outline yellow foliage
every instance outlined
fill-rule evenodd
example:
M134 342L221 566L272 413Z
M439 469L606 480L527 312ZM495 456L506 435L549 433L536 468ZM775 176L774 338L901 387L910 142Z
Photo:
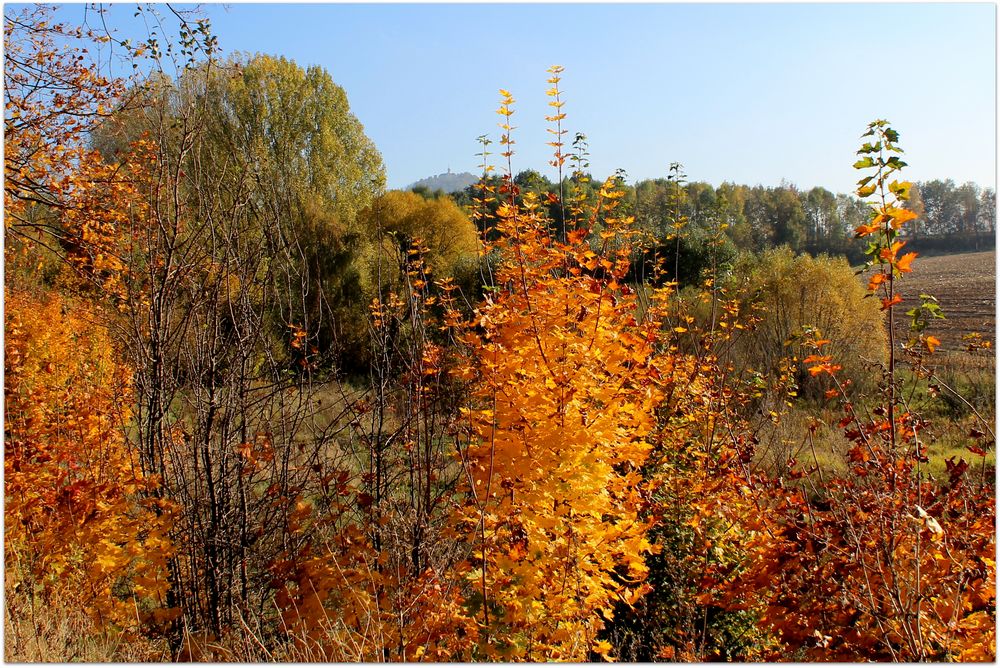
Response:
M888 357L887 339L878 302L866 298L865 288L846 261L840 258L796 256L787 247L764 252L759 258L747 258L737 263L731 281L745 295L744 302L760 297L762 308L761 318L751 336L737 342L734 351L736 366L775 371L784 357L805 357L809 350L802 345L803 327L814 328L831 341L824 351L844 367L843 377L858 386L871 382L865 365L871 361L881 361ZM800 394L820 396L828 383L800 378Z
M501 237L492 248L502 257L495 271L498 290L462 329L460 337L472 352L459 375L472 382L473 406L465 412L472 441L460 454L468 481L466 506L456 515L457 530L474 547L467 579L474 592L466 603L484 628L480 652L496 659L585 661L590 652L607 653L596 637L618 601L631 601L648 571L644 557L653 549L646 538L647 522L639 517L643 501L640 469L651 447L647 440L655 425L655 410L663 397L661 380L669 376L673 360L657 352L660 321L636 322L637 296L619 282L628 268L630 220L611 217L615 198L602 197L606 228L614 232L596 254L578 233L571 234L567 245L553 240L536 198L529 193L522 204L512 200L501 207L497 227Z
M468 217L450 198L426 199L413 192L389 191L376 199L372 205L362 211L361 220L368 234L374 238L386 258L398 257L400 265L406 260L405 254L415 242L426 248L426 263L437 276L456 276L475 262L478 249L478 237L475 227ZM383 280L400 266L395 267L383 268ZM377 267L371 266L372 282L378 284Z

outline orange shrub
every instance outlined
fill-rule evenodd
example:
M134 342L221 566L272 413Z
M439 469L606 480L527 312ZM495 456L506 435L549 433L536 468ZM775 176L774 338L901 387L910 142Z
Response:
M107 332L77 305L54 295L43 300L10 289L6 291L5 405L5 551L7 589L30 588L45 604L56 603L88 611L97 625L135 626L142 612L157 604L167 591L166 560L172 549L166 535L172 511L169 502L143 497L155 484L141 475L128 450L123 431L130 409L129 369L116 360Z

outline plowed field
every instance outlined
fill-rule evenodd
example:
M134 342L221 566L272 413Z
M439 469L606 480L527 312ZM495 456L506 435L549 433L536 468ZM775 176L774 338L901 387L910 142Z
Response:
M954 354L965 349L966 343L962 339L963 335L978 331L986 340L995 344L996 330L996 251L917 257L913 264L913 273L904 275L897 285L897 289L904 297L904 303L897 313L896 329L905 341L910 320L904 313L918 303L920 293L932 294L938 299L947 320L934 320L926 331L941 340L941 352ZM976 356L994 356L992 350L976 352Z

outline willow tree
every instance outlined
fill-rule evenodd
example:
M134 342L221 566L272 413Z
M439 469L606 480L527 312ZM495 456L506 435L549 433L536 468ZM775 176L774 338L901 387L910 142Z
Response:
M247 218L247 231L263 236L270 249L268 261L289 268L298 278L289 278L269 302L282 305L270 318L280 330L293 321L315 335L315 347L333 353L330 360L354 372L363 360L364 321L360 256L369 242L357 216L385 186L381 156L350 109L346 94L321 67L303 68L287 59L258 55L188 68L175 82L163 77L149 79L144 89L145 107L113 117L95 135L95 145L107 156L118 155L145 132L176 147L191 142L184 150L188 176L196 171L208 174L228 205L239 204ZM188 195L199 196L188 185Z
M373 203L362 211L360 219L373 252L368 262L366 281L374 291L383 288L384 284L399 278L400 272L391 270L405 266L407 254L415 243L426 249L426 264L436 277L449 277L462 282L478 269L479 240L475 226L470 219L454 201L447 197L428 200L413 192L389 191L375 199ZM395 267L387 266L385 262L391 262Z
M218 77L218 102L209 107L209 139L217 161L236 160L253 181L251 206L263 230L275 230L274 221L284 221L293 233L276 240L279 258L301 265L310 285L305 293L298 284L287 289L300 294L294 305L286 294L288 319L299 321L306 330L318 333L317 348L335 350L342 365L359 361L359 343L365 333L358 259L366 238L356 218L384 186L384 173L380 155L349 107L346 94L320 66L303 69L288 59L257 56L245 61L234 60L235 75Z

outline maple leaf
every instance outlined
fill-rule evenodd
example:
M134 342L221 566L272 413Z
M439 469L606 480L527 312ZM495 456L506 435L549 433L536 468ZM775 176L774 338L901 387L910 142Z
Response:
M874 292L877 288L880 285L887 280L887 275L883 272L879 272L872 275L868 283L868 288L869 292Z
M881 301L881 310L886 310L895 305L903 301L902 295L896 294L891 298L883 298Z
M906 273L912 272L911 263L919 255L915 252L910 252L899 258L895 264L895 267L899 272Z

